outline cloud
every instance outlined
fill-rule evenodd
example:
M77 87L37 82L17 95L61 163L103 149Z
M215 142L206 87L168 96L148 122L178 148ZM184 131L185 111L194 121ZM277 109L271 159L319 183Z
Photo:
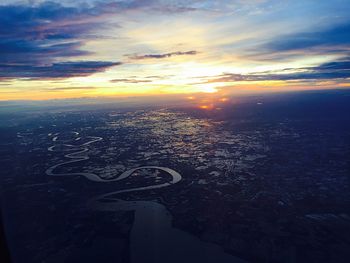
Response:
M138 11L147 11L158 12L168 14L172 14L188 12L195 11L200 8L193 7L191 1L187 1L183 2L179 1L174 1L152 0L144 0L142 1L136 0L132 1L117 1L97 2L96 6L100 11L107 12L115 12Z
M91 37L91 31L97 28L106 27L103 18L105 14L101 8L96 9L85 5L81 7L66 7L58 3L50 2L44 2L39 4L30 6L24 5L0 5L0 78L4 79L13 78L62 78L80 76L85 76L102 71L112 66L121 64L120 62L88 61L66 62L56 62L66 59L78 58L81 56L90 54L90 52L80 49L84 44L85 39Z
M53 92L60 91L64 91L81 90L94 90L98 88L96 87L92 87L89 86L85 87L57 87L44 90L46 91Z
M55 79L60 78L81 77L90 75L98 72L102 72L109 68L118 65L122 63L118 62L92 61L79 61L75 62L67 62L55 63L48 65L39 66L27 65L20 65L0 64L0 79L18 78L37 79Z
M154 59L158 59L169 58L175 56L191 55L195 55L199 53L198 52L193 50L191 51L186 51L184 52L180 51L168 53L160 54L155 54L137 55L138 54L130 55L126 55L131 59L135 60Z
M45 41L41 43L36 42L17 39L0 39L0 63L4 64L15 65L31 65L36 66L40 64L44 64L52 61L57 58L72 57L77 57L88 54L88 52L80 50L81 42L74 42L45 45Z
M293 59L294 57L298 57L314 55L345 54L350 52L350 22L340 24L318 29L312 32L302 32L291 34L285 34L273 38L267 42L258 45L254 48L246 51L245 57L259 61L280 61Z
M163 79L168 79L174 76L175 75L152 75L148 76L144 76L142 77L134 76L130 76L127 78L123 78L110 80L110 82L115 83L130 83L134 84L141 83L150 83L154 81L165 80Z
M243 74L239 74L227 73L217 77L218 78L212 78L207 80L206 83L230 82L247 81L267 81L280 80L284 81L293 80L311 80L334 79L345 79L350 78L350 61L347 57L343 60L326 63L320 65L315 67L299 68L297 72L293 72L293 69L285 69L283 73L266 72L262 73Z
M20 5L16 5L0 6L0 21L1 25L0 32L1 39L20 39L24 41L62 40L75 39L82 36L97 26L103 26L103 21L100 19L103 17L103 13L90 7L65 7L58 3L50 2L44 2L40 4L32 6Z
M118 82L127 83L147 83L152 82L152 80L139 79L124 78L122 79L114 79L109 82L116 83L120 83Z
M98 37L95 33L97 29L103 29L109 26L108 19L112 16L125 11L146 10L168 13L191 11L193 9L176 2L170 3L153 0L143 1L99 1L76 5L65 6L59 2L47 1L42 1L31 4L7 4L0 5L0 78L60 78L76 76L86 76L121 63L96 61L80 62L60 62L66 60L72 61L82 56L90 55L93 53L82 49L84 45L89 39ZM189 55L195 53L191 52L177 52L161 55L167 57L178 55ZM114 29L117 24L113 24Z
M324 30L313 32L305 32L296 34L288 35L282 37L266 44L266 49L273 51L288 51L293 50L308 49L323 46L330 46L337 50L340 48L342 49L344 45L350 45L350 23L346 24L338 25Z

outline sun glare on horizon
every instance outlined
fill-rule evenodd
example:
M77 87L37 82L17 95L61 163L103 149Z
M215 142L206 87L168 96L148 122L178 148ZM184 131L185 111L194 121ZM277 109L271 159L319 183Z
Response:
M3 1L0 5L0 23L6 26L0 31L0 100L48 99L109 96L136 96L168 94L215 93L244 93L295 90L349 88L349 6L340 0L311 4L286 1L282 4L274 1L214 1L187 1L136 1L111 1L81 0L74 2L64 0L40 1ZM308 15L298 16L289 10L301 10Z

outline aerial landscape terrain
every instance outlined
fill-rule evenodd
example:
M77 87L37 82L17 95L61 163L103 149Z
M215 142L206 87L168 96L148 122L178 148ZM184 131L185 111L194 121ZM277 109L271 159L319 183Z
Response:
M119 108L112 104L101 108L87 106L84 110L35 109L2 115L1 167L4 172L1 179L5 223L8 222L9 244L13 250L16 262L75 262L79 260L86 262L176 262L184 260L213 262L222 256L221 262L346 262L350 257L350 208L349 169L350 143L350 91L330 91L248 97L237 103L221 102L221 109L214 112L191 107L161 107L149 106L142 109Z
M0 263L294 263L349 263L350 257L350 0L30 0L0 0Z

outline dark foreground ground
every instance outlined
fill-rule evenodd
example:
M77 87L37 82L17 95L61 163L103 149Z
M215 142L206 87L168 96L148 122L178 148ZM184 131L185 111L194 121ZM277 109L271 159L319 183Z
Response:
M182 174L182 181L170 187L118 194L114 197L126 201L148 201L163 204L172 215L172 226L211 244L218 244L223 252L251 262L350 262L350 193L349 184L350 166L350 91L323 91L246 97L222 103L214 110L201 110L194 107L140 107L120 109L112 104L102 108L85 106L83 110L62 108L51 108L16 111L2 108L0 135L1 201L5 231L13 262L131 262L130 236L135 218L134 210L101 211L87 206L87 202L96 196L114 191L164 183L169 180L169 175L156 170L140 171L121 182L109 183L94 183L81 176L48 176L45 172L49 167L70 160L63 155L75 152L94 135L103 139L86 145L87 151L81 154L89 159L57 167L56 173L93 173L104 179L111 179L132 168L147 165L168 167Z

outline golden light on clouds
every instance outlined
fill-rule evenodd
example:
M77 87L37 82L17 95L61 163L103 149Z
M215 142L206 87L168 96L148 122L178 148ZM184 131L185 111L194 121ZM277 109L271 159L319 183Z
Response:
M0 100L70 98L108 96L135 96L167 94L183 94L190 97L200 93L225 95L230 94L311 89L340 88L349 88L349 52L348 35L344 35L340 29L345 27L338 22L325 19L320 22L319 17L330 17L329 13L334 11L334 4L324 3L328 8L324 8L323 15L309 11L310 17L294 17L280 12L281 5L267 1L244 1L231 5L227 1L219 2L206 1L184 2L180 9L164 0L160 5L151 2L146 5L141 2L135 5L122 1L117 5L106 5L101 1L89 0L90 5L85 7L91 12L81 14L80 5L72 2L69 5L73 12L60 16L53 16L50 5L42 5L37 17L24 14L20 26L15 17L11 17L8 12L2 14L12 35L0 35L0 43L5 43L0 58ZM66 1L57 3L55 11L62 15L66 9ZM37 11L34 6L28 6L22 11L31 14ZM342 11L347 19L348 14L343 7L336 12L336 16L340 19ZM40 14L48 14L43 19ZM311 41L300 41L307 38Z

